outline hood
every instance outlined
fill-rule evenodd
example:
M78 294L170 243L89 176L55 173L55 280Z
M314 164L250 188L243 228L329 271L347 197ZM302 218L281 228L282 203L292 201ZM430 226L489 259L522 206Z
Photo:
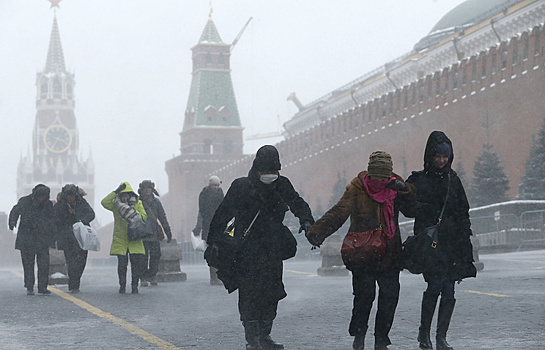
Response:
M32 197L34 198L38 196L47 196L48 200L50 196L50 188L47 186L43 184L39 184L35 186L32 191Z
M280 163L278 150L272 145L265 145L260 148L257 152L248 176L251 178L257 178L257 172L261 171L270 170L281 170L281 163Z
M443 132L439 131L433 131L429 136L426 145L424 156L424 169L428 171L431 167L433 162L434 150L437 145L444 142L450 145L452 152L452 156L450 157L448 162L444 169L449 171L454 158L454 152L451 141Z
M125 193L129 192L134 194L138 200L138 194L135 192L134 191L131 186L128 182L123 182L120 184L125 184L126 188L121 191L121 193Z

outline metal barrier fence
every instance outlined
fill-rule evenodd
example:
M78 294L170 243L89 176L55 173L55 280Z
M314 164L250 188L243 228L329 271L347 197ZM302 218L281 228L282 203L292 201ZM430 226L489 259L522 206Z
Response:
M524 245L541 244L545 244L545 210L524 211L520 216L513 214L499 214L492 216L486 216L470 217L474 236L478 238L481 247L506 246L514 246L520 248ZM403 242L407 236L414 234L413 231L414 220L403 222L399 224Z

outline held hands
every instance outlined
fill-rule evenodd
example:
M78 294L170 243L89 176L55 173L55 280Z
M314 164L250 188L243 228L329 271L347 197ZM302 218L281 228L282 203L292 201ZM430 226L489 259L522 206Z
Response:
M298 233L302 233L300 232L305 231L305 235L309 230L312 225L310 222L306 221L300 226Z
M117 194L121 193L120 192L126 188L126 184L122 183L123 184L120 184L116 190L114 192Z
M312 246L311 250L314 249L319 248L322 243L323 243L323 239L322 239L317 235L306 235L307 239Z
M167 243L170 243L172 240L172 236L168 236L167 239Z
M407 187L402 181L395 179L387 184L385 187L389 189L393 190L397 192L402 192L407 191Z

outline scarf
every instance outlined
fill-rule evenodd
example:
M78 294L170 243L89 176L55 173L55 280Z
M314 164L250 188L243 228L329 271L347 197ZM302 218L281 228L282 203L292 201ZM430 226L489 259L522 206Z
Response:
M121 199L119 195L115 199L115 205L121 218L125 220L129 225L129 227L133 227L136 224L142 221L142 216L136 211L134 207L137 201L135 196L130 196L127 202L125 202Z
M394 212L394 201L398 192L384 187L396 178L392 177L389 181L374 181L370 180L367 174L364 176L363 183L364 187L369 196L376 202L383 204L383 212L386 223L385 233L387 238L390 239L394 236L395 231Z

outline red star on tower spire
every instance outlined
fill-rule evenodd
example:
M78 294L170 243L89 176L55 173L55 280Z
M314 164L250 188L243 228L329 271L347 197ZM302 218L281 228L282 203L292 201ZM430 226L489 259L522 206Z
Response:
M51 4L50 8L54 8L55 7L60 9L59 4L62 0L48 0Z

